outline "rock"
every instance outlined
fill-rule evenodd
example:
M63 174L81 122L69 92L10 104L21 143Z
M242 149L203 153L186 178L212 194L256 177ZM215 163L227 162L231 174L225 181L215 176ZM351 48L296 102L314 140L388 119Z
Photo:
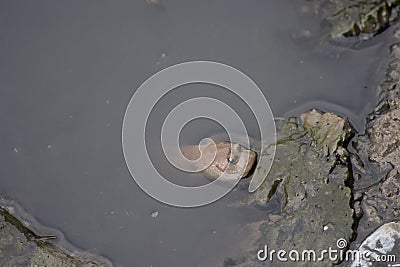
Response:
M356 218L361 218L363 215L364 214L361 206L361 201L354 201L354 205L353 206L355 213Z
M346 37L359 37L364 40L369 39L387 29L391 25L397 21L399 16L398 12L398 8L400 4L400 1L396 0L364 1L359 0L357 1L331 1L331 7L334 6L335 12L327 16L326 21L331 25L330 37L335 40Z
M382 192L383 196L391 198L396 197L398 197L400 192L400 179L397 177L391 177L382 183L380 190Z
M315 110L302 114L300 122L297 118L291 118L284 124L277 127L278 137L275 160L264 184L253 194L249 198L250 203L264 210L273 202L281 203L281 209L279 214L266 214L266 220L248 225L249 236L253 237L252 241L246 241L249 246L246 255L252 255L241 261L235 266L259 266L260 262L256 256L258 251L266 246L273 250L285 249L286 251L295 250L299 251L312 249L318 252L329 247L336 248L337 239L345 239L349 241L353 239L353 211L351 207L352 193L351 189L352 179L348 153L345 147L353 132L347 120L331 113L325 113ZM309 266L310 262L283 262L275 261L271 263L267 259L262 266ZM336 262L327 260L318 262L318 266L331 266Z
M24 225L16 216L27 217L27 215L17 214L13 215L9 211L21 211L20 207L14 204L10 207L10 202L1 198L0 213L0 266L8 267L21 266L61 267L108 267L113 265L104 258L80 251L74 248L65 241L58 242L62 245L60 246L53 245L49 240L58 239L64 240L58 232L58 236L40 236ZM33 225L33 222L29 222L28 225ZM34 222L35 226L38 223Z
M380 227L377 231L378 238L374 241L386 241L392 237L383 238L382 231L387 231L391 233L393 227L399 227L392 223L400 217L400 173L399 169L400 163L400 89L400 44L393 44L390 49L390 60L387 68L385 77L378 87L377 93L378 103L372 112L367 116L365 133L357 136L353 139L352 146L357 156L351 157L354 176L357 175L361 178L354 181L354 190L363 195L361 202L362 217L358 223L357 234L357 238L354 243L356 245L362 242L361 249L367 242L370 249L377 249L372 245L370 237L374 235L373 233L369 238L365 239L371 232ZM366 262L361 262L361 266L365 266ZM389 224L383 224L387 222L393 222Z
M330 113L322 113L315 110L310 111L312 112L305 113L301 115L301 119L303 122L303 127L311 133L312 145L317 146L317 151L322 151L324 157L334 156L335 157L342 158L344 162L347 162L347 158L348 154L344 148L343 149L343 144L349 140L349 138L353 133L348 121L334 114Z
M400 175L399 171L400 161L400 74L400 44L393 44L390 49L390 61L386 71L385 78L378 87L378 103L374 110L368 115L365 134L357 136L353 142L353 146L362 164L353 162L353 168L354 172L360 175L361 179L355 181L354 188L359 191L362 191L365 196L361 204L363 212L363 218L359 221L358 233L360 237L365 237L371 230L380 226L383 222L391 221L397 218L400 214Z
M371 143L371 144L368 150L369 159L381 165L390 164L394 170L390 172L390 176L393 176L399 172L398 168L400 168L400 110L396 108L390 110L376 118L372 123L370 123L367 129L367 134ZM400 104L400 100L396 100L396 104Z
M396 256L400 255L400 222L390 222L383 225L376 230L367 237L362 243L358 249L359 258L353 261L351 267L366 266L370 266L370 262L377 262L372 266L399 266L400 262L398 258L396 262ZM382 265L378 265L380 261Z
M400 0L375 0L371 1L357 0L314 0L312 1L304 1L299 11L303 15L307 14L312 16L316 16L320 23L321 27L320 31L316 29L311 30L304 30L298 33L293 34L293 39L300 43L306 43L318 52L333 57L339 57L346 51L343 47L357 48L366 41L383 32L399 20Z

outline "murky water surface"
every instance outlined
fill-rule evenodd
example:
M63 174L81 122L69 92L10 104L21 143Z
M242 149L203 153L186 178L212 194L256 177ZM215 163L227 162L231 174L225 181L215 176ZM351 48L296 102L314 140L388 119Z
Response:
M320 47L318 43L320 28L318 18L300 13L302 1L276 0L227 1L164 1L158 6L149 5L146 1L66 1L2 2L0 10L0 126L1 192L17 200L42 223L62 230L69 241L80 247L97 252L124 266L219 266L225 257L238 254L239 231L242 224L262 218L263 213L252 208L230 208L230 204L247 196L244 189L235 190L219 201L201 208L185 209L166 206L154 200L141 191L130 176L123 159L121 143L122 119L127 105L136 88L146 79L157 71L177 63L193 60L210 60L228 64L244 72L258 84L268 99L275 116L298 115L309 108L316 107L340 113L349 117L356 127L362 131L365 114L370 111L374 103L374 89L380 76L379 71L388 51L385 35L373 44L357 50L345 50L333 57L330 48ZM245 121L252 136L258 134L254 119L245 105L222 88L206 85L191 85L179 88L169 94L159 103L151 117L149 139L154 141L149 150L160 170L182 184L193 185L208 182L204 177L175 175L159 154L159 130L167 112L180 102L194 96L213 96L233 105ZM185 127L181 139L183 143L196 142L206 136L221 131L220 126L207 120L192 121ZM311 30L316 42L306 42L293 38L305 30Z

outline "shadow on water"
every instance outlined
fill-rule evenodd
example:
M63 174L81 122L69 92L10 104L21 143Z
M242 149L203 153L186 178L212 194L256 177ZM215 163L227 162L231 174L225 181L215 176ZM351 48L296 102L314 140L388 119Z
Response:
M147 196L134 182L125 166L121 144L121 127L125 109L136 88L151 75L167 66L191 60L212 60L231 65L247 74L256 82L268 99L275 116L295 115L312 107L335 111L347 116L361 130L364 118L374 103L374 91L377 65L384 56L380 44L357 50L346 50L341 56L333 58L314 49L318 44L303 46L292 38L298 33L308 29L318 38L320 22L314 17L300 14L302 1L275 0L271 1L165 1L160 8L144 1L124 1L117 4L109 1L97 1L95 5L82 1L56 3L52 1L18 2L12 1L2 4L0 31L2 38L0 49L1 62L0 123L1 190L17 200L42 223L62 230L69 241L80 247L98 252L124 266L214 266L222 263L224 258L238 253L237 242L241 241L237 231L243 224L260 219L266 213L251 207L238 209L229 206L236 201L246 199L248 193L244 190L236 189L219 201L205 207L186 209L167 206ZM205 85L192 85L180 88L165 97L151 116L149 139L154 141L149 149L162 172L174 176L173 171L160 154L158 130L165 115L176 103L193 96L212 95L232 104L246 122L250 135L258 136L257 125L245 105L221 88ZM222 130L220 126L207 120L188 124L182 134L182 143L191 143ZM206 183L205 177L196 176L193 185ZM176 179L185 184L188 176L177 174Z

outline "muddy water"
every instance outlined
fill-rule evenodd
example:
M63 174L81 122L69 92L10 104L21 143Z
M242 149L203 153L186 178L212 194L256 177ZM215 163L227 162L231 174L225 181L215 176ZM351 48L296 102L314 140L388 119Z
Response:
M21 2L11 1L2 3L0 10L0 126L1 192L17 200L43 224L63 230L69 241L78 246L104 255L124 266L215 266L222 263L224 258L238 253L239 231L241 225L261 217L262 213L252 208L230 209L230 204L246 196L245 190L237 189L216 203L201 208L185 209L166 206L154 200L141 191L130 176L124 162L121 145L121 127L125 109L133 92L146 78L167 66L190 60L209 60L223 62L243 71L257 83L268 99L275 116L290 116L315 106L349 116L358 129L362 129L364 116L374 104L374 87L377 83L381 59L386 56L385 35L373 44L357 50L346 50L334 57L316 44L293 39L300 31L309 30L317 37L320 31L318 19L299 13L302 1L277 0L267 1L165 1L153 7L144 1L97 2L79 1L57 2L49 1ZM202 184L208 181L199 175L186 180L184 175L176 175L159 154L156 131L164 116L176 103L194 96L214 96L237 107L239 113L246 122L251 135L258 136L257 127L245 106L223 89L210 86L191 85L180 88L163 98L151 117L149 140L155 140L149 150L161 171L181 184ZM196 142L203 137L220 131L220 125L200 119L187 125L182 134L182 143Z

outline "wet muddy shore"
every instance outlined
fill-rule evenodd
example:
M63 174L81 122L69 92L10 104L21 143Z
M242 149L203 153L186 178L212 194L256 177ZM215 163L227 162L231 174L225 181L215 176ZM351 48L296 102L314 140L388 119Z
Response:
M2 160L0 190L17 202L1 201L0 215L0 265L11 266L130 266L277 266L350 266L354 262L337 259L313 263L279 263L259 260L256 253L266 245L275 249L311 249L338 248L338 240L345 240L343 251L373 248L373 242L381 241L379 228L395 234L400 213L400 51L398 25L399 1L351 1L317 0L295 2L291 1L210 3L179 3L172 1L153 1L112 6L104 3L94 8L81 2L75 10L67 6L57 7L45 2L27 8L15 4L4 7L2 16L6 22L0 29L7 40L0 50L6 60L0 66L3 71L0 121L3 126L0 156ZM263 186L253 194L246 192L249 180L243 180L232 192L215 204L195 209L181 209L162 204L148 197L132 180L124 164L120 142L122 118L129 98L136 87L151 74L173 64L197 59L214 60L237 66L254 78L271 101L271 106L277 117L278 147L274 165ZM155 123L149 125L155 141L158 128L167 109L190 96L216 96L246 113L243 103L225 94L222 89L195 85L170 94L155 113ZM219 131L219 126L205 122L187 130L183 138L188 144ZM251 134L257 136L252 116L243 115ZM397 242L392 249L374 251L380 255L397 254ZM172 177L175 173L161 163L161 170ZM154 148L155 163L164 160ZM207 183L207 179L201 177L195 183ZM369 239L375 232L377 239ZM246 18L239 23L237 17Z

